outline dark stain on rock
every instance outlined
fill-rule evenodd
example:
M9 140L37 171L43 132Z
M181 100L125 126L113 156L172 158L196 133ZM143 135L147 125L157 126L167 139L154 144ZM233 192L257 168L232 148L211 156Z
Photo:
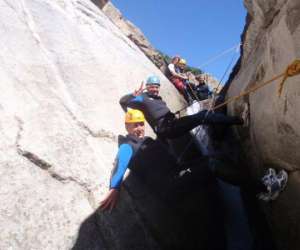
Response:
M263 80L265 76L265 69L264 65L260 65L258 69L257 73L255 77L255 79L257 82Z
M278 61L276 57L276 50L271 44L270 49L270 56L272 61L273 67L275 66Z
M297 28L300 24L300 2L298 1L299 2L289 3L287 11L286 20L286 21L288 28L292 34L294 33Z
M287 113L288 109L288 101L286 96L285 95L284 108L284 115Z
M266 13L263 27L264 29L268 29L268 27L270 27L274 21L276 17L280 12L280 9L276 10L273 8L272 8Z
M294 130L290 125L284 122L279 122L277 126L277 129L278 133L279 133L284 135L285 134L291 135L297 137L299 137Z

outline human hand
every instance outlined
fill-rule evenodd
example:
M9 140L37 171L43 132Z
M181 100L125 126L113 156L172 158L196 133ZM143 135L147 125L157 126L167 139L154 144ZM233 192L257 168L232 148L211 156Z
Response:
M139 89L135 90L133 94L135 96L139 96L144 90L144 82L142 81L140 86Z
M184 74L180 75L182 76L182 79L187 80L189 79L188 76L187 76Z
M100 209L104 211L109 210L111 212L114 207L115 207L118 200L119 194L119 190L115 189L110 189L108 193L104 199L100 203Z

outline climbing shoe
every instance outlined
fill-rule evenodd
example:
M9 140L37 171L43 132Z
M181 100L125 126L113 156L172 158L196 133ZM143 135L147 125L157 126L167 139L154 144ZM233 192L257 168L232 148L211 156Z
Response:
M275 170L271 168L269 168L266 173L262 178L262 182L266 188L267 192L261 192L257 197L262 200L265 201L269 201L274 200L278 197L280 192L283 191L286 186L288 179L288 175L285 170L281 170L277 175Z

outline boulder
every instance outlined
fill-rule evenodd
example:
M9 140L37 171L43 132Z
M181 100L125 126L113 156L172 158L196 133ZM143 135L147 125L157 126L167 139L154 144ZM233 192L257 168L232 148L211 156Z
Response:
M0 2L1 38L0 101L0 179L1 183L0 196L0 222L2 226L0 237L0 249L70 249L75 244L80 226L91 215L95 213L100 201L107 190L110 173L117 149L117 135L125 133L123 121L124 114L118 103L121 96L134 90L150 74L157 74L162 79L162 94L173 111L183 107L176 90L144 54L89 0L66 1L62 0L32 0L22 1L13 0ZM93 249L106 249L100 230L96 232L98 243ZM146 134L154 135L149 128ZM136 215L136 223L141 223ZM95 225L98 230L101 226Z
M300 145L300 115L299 111L300 103L300 75L287 79L281 97L277 93L279 80L229 105L229 113L236 114L249 113L250 122L249 126L238 130L237 134L243 143L247 160L254 178L258 178L270 165L277 169L286 169L290 175L287 189L281 194L279 199L273 202L266 210L270 224L274 230L274 237L279 249L299 249L300 242L298 237L300 228L299 198L300 188L299 182L300 156L298 152ZM243 41L242 55L229 83L228 98L252 87L255 83L264 82L285 71L286 67L295 59L300 57L300 2L296 0L249 1L245 0L245 5L248 11L247 23L242 37Z

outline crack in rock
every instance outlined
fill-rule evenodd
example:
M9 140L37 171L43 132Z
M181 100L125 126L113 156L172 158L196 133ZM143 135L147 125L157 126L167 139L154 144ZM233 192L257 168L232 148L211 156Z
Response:
M26 151L22 150L19 146L19 148L17 148L18 154L26 158L31 162L40 168L44 170L47 170L51 168L52 166L48 163L45 161L41 159L36 155L33 153Z
M48 172L52 178L53 178L60 182L64 183L68 183L72 182L76 184L85 190L86 194L86 197L90 205L93 209L95 209L97 208L95 199L92 191L86 183L79 181L72 177L65 177L61 176L58 174L50 170Z
M103 129L99 129L101 130L95 132L91 129L83 122L79 120L78 119L74 113L63 103L62 104L71 117L76 123L79 127L86 131L90 136L97 138L106 138L111 140L115 142L117 142L118 138L113 132Z
M20 118L16 117L15 118L17 121L19 129L16 137L16 141L15 144L17 149L17 153L28 160L32 163L48 173L52 178L62 183L68 183L72 182L79 186L79 187L85 191L86 197L91 207L94 209L96 208L96 202L94 198L93 193L91 189L87 184L76 179L70 176L68 177L64 177L53 171L52 166L52 165L39 157L35 154L31 152L22 149L20 145L20 141L22 138L22 133L24 130L23 125L24 125L23 121Z

